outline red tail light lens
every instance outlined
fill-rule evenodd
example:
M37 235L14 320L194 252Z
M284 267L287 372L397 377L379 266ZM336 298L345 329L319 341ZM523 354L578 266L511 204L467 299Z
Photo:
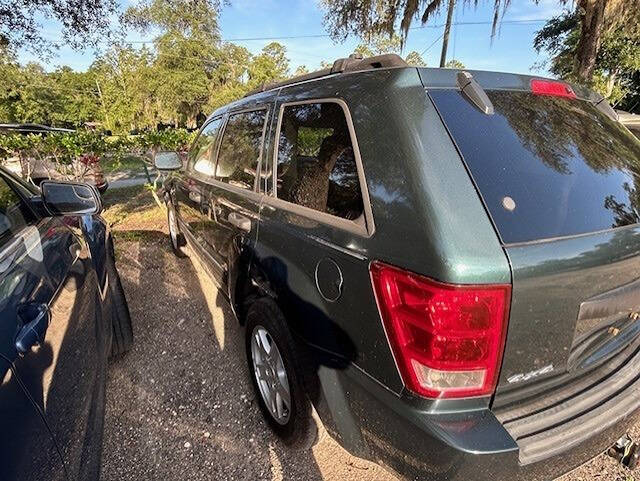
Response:
M495 389L504 347L509 310L511 290L511 285L453 285L440 283L425 277L374 261L370 267L371 276L377 302L396 361L406 386L415 393L430 398L454 398L492 395Z
M576 95L571 86L563 82L538 79L532 79L530 84L533 94L564 97L569 98L576 98Z

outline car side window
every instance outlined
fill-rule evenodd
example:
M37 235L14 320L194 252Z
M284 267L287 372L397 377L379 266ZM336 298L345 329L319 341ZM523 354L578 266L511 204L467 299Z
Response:
M0 176L0 246L5 244L9 240L23 228L33 221L33 216L18 195L4 179Z
M215 168L215 152L217 135L222 123L222 118L217 118L208 123L203 129L191 148L190 153L192 169L204 175L213 176Z
M277 162L277 197L283 200L349 220L355 220L362 215L364 209L360 184L353 146L344 111L340 104L333 102L318 102L293 105L285 105L281 115Z
M230 114L224 131L219 152L216 170L216 179L252 191L262 150L263 134L267 111L263 109L252 111Z

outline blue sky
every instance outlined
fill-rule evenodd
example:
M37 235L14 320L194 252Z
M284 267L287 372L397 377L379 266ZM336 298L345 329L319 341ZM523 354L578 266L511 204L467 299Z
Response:
M469 68L525 73L529 72L546 73L546 69L534 70L534 64L546 58L537 54L532 46L534 34L543 24L539 19L547 19L561 12L560 2L556 0L541 0L537 5L531 0L514 0L503 20L520 22L502 24L499 34L491 42L490 38L493 0L479 2L478 8L458 6L453 20L458 23L487 22L479 25L454 25L451 33L448 58L454 57L462 62ZM337 58L347 56L360 41L356 38L349 38L343 43L336 44L328 36L316 38L281 38L285 37L326 34L323 24L323 11L318 0L231 0L231 5L225 7L219 20L222 38L228 40L252 38L277 37L279 42L287 47L292 72L298 65L305 65L310 69L316 69L322 60L332 61ZM438 66L440 56L442 27L436 27L444 22L444 11L439 16L433 17L425 28L414 28L410 32L404 53L415 50L421 53L429 66ZM54 58L44 63L49 70L59 65L68 65L77 70L85 70L94 58L94 51L78 52L63 46ZM270 40L237 40L236 43L246 46L251 52L259 52ZM45 36L55 39L59 28L54 22L46 21L42 23ZM145 40L150 37L131 33L127 39L134 41ZM33 60L33 56L25 52L20 52L19 58L21 62ZM122 7L132 3L124 1ZM413 26L421 26L418 21Z

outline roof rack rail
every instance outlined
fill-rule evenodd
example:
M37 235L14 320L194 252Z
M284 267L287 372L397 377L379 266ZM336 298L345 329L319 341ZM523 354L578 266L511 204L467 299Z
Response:
M405 67L409 66L398 54L387 54L364 58L359 54L352 54L347 58L341 58L334 61L332 67L297 76L283 81L263 84L259 87L247 93L244 98L258 93L293 84L347 72L364 71L384 68L401 67Z

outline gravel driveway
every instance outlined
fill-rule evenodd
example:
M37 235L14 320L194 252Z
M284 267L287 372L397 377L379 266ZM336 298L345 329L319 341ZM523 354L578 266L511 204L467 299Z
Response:
M132 351L111 365L107 390L102 476L103 481L154 480L170 481L177 480L327 480L392 481L397 479L376 465L351 456L326 435L311 451L293 451L279 443L262 420L249 383L243 345L243 332L235 320L227 303L201 269L188 259L177 259L169 249L164 211L155 205L150 194L141 187L108 191L105 202L109 207L104 215L112 225L116 242L117 264L127 296L134 325L135 345ZM570 481L595 479L633 481L631 473L619 467L609 458L602 456L561 480Z

